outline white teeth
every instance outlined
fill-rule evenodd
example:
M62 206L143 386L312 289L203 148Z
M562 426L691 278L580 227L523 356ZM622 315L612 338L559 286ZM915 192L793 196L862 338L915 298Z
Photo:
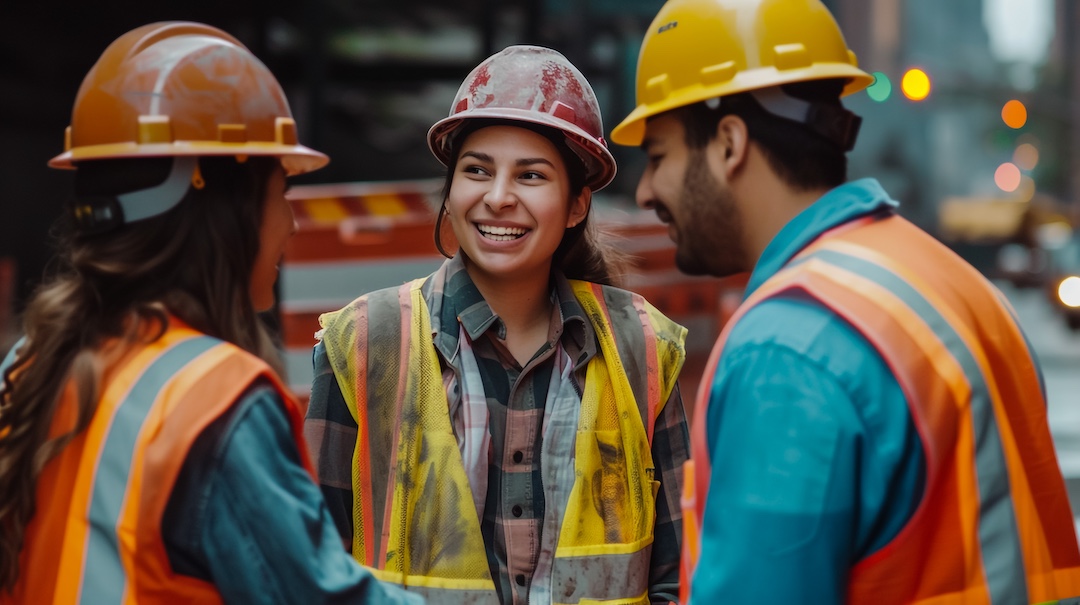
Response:
M478 229L485 233L495 235L523 235L527 230L523 228L509 227L501 227L485 225L478 225Z
M491 239L498 241L507 241L518 238L526 233L528 229L515 227L502 227L478 224L477 227L480 232Z

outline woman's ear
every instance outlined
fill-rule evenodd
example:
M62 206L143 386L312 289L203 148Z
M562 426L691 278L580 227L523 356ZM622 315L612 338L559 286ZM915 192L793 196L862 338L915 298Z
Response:
M570 209L567 220L566 228L573 228L582 222L586 217L590 209L592 191L587 187L583 187L581 191L570 200Z

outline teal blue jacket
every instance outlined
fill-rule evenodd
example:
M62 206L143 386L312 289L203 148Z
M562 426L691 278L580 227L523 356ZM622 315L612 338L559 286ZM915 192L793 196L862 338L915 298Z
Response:
M925 467L922 446L900 386L876 350L844 320L814 301L792 297L768 299L749 311L730 333L723 357L712 380L706 423L712 471L703 522L700 561L692 583L693 603L844 603L849 567L889 542L911 517L923 490ZM748 296L822 232L870 213L894 212L897 206L874 179L863 179L833 189L787 224L768 245L752 274L746 290Z

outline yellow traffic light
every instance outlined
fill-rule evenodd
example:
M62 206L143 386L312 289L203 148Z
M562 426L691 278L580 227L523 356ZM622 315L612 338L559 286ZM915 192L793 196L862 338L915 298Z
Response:
M1027 118L1027 113L1026 106L1019 100L1014 99L1006 102L1002 109L1001 116L1006 125L1014 129L1019 129L1025 125Z
M931 88L931 82L929 77L923 70L916 68L908 69L903 76L901 83L901 89L904 95L909 99L913 101L920 101L926 98L930 94Z

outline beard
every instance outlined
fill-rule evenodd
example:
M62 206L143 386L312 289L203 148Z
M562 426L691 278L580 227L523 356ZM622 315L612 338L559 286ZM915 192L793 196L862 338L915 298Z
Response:
M681 211L678 216L675 265L685 274L724 277L749 270L745 248L741 214L730 189L725 188L711 175L703 149L691 152L684 177L682 195L678 203Z

